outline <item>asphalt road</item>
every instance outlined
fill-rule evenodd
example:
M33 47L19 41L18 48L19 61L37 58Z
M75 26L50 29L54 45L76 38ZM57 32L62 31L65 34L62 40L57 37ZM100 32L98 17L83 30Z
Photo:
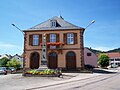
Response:
M96 73L90 74L82 73L72 73L64 74L68 76L63 76L63 78L53 77L24 77L20 74L12 74L4 75L0 75L0 90L120 90L120 84L119 86L120 77L120 73L117 69L117 73L109 73L105 71L100 70ZM114 71L113 69L112 71Z
M64 78L52 77L25 77L21 75L23 74L14 74L0 75L0 90L26 90L26 89L38 87L46 85L50 85L51 83L55 83L54 84L59 82L71 79L73 77L75 77L79 74L77 73L72 76L70 75L68 76L64 76Z
M33 90L120 90L120 84L119 86L120 82L120 72L116 73L109 73L95 77L83 80L78 80L71 82L61 84L57 85L50 86L46 87L36 88L31 89L31 90L35 89Z

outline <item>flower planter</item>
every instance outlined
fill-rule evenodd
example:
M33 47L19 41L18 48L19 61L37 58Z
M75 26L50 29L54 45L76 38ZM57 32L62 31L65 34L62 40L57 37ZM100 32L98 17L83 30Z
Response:
M47 69L45 70L39 70L33 69L35 70L29 70L25 72L24 76L33 77L58 77L63 74L62 73L60 70Z
M52 74L46 75L48 74L42 75L30 74L25 74L26 77L57 77L57 75L56 74Z

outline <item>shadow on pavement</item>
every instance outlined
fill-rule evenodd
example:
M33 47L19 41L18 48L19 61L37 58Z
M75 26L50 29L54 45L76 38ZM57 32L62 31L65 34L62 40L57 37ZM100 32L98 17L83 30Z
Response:
M82 69L84 70L64 70L61 72L66 73L92 73L92 70Z
M106 74L111 74L118 73L114 71L110 71L106 69L107 70L103 69L93 69L93 73L97 73Z

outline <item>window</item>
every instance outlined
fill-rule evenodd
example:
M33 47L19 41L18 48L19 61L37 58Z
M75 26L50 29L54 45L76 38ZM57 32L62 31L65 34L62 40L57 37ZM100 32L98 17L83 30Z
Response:
M116 61L120 61L120 59L118 58L116 59L114 60Z
M109 59L112 61L114 61L114 59Z
M67 44L74 44L74 34L72 33L68 33L67 36Z
M56 34L50 34L50 42L56 42ZM50 46L51 49L55 49L57 47L55 46Z
M56 27L56 21L52 21L51 24L52 27Z
M56 34L50 34L50 42L56 42Z
M37 46L38 44L39 46L39 35L33 35L33 45Z
M91 56L91 53L87 53L87 56Z
M29 45L32 46L38 46L41 42L42 44L42 34L31 34L33 35L29 35Z

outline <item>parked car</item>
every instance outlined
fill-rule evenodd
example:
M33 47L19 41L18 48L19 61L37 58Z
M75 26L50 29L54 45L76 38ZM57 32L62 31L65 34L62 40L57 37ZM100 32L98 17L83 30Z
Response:
M17 70L13 67L9 67L8 70L10 73L15 73L16 71Z
M7 75L7 71L6 67L0 67L0 74L2 74Z
M118 66L119 65L113 64L112 63L111 68L117 68Z

